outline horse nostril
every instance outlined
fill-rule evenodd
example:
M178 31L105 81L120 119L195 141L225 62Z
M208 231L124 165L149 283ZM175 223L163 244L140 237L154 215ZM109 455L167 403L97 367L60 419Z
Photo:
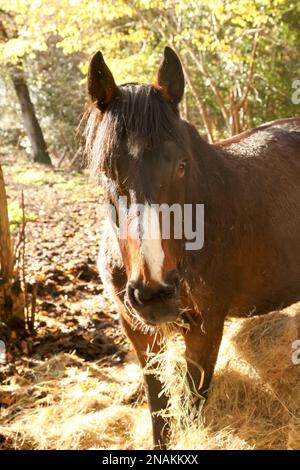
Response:
M133 305L137 305L142 306L147 302L153 297L153 293L151 289L148 288L142 284L137 282L132 282L128 284L127 290L129 299L132 304Z
M156 300L162 300L175 297L176 293L176 286L175 282L166 284L162 286L155 287L146 285L140 282L129 282L127 288L127 292L130 303L134 306L139 307L143 307L148 305Z
M133 297L136 302L136 303L141 304L143 303L140 297L140 293L138 289L133 289Z
M176 292L175 284L171 284L162 288L159 294L162 297L174 297Z
M127 291L128 297L132 305L140 304L140 300L138 294L138 289L137 289L135 284L131 283L129 283L127 287Z
M135 300L139 305L143 305L144 304L151 299L152 296L146 291L142 288L134 288L133 291L133 296Z

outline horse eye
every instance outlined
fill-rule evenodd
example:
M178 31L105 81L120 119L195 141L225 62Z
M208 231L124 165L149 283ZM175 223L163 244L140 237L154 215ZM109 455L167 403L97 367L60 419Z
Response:
M178 166L177 172L179 177L183 177L185 173L186 167L186 163L185 161L181 161Z

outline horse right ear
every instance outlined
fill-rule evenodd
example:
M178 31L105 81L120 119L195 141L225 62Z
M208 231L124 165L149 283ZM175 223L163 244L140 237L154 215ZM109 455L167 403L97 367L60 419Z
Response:
M105 62L102 53L99 51L95 53L90 62L88 72L88 91L90 98L91 96L92 101L96 102L99 108L103 113L107 107L113 100L118 93L118 88L115 82L112 74Z

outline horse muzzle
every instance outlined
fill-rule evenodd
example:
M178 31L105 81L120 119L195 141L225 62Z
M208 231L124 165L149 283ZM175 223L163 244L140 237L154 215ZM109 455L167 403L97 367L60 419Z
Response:
M175 322L179 315L178 302L177 303L179 278L177 272L173 271L166 278L167 283L161 284L150 285L140 281L129 281L127 285L127 297L131 306L137 313L145 323L152 325L156 325L168 322Z

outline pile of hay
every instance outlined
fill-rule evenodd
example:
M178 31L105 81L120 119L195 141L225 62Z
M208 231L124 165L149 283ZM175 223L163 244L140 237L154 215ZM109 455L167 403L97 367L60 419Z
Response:
M134 363L129 363L124 366L106 367L94 364L88 364L73 354L60 353L34 369L33 373L23 377L15 377L9 386L1 388L14 394L16 399L14 404L2 412L0 435L6 437L11 446L18 449L87 449L91 448L132 449L135 442L140 447L147 447L151 441L150 436L150 421L147 408L139 406L139 416L143 415L143 421L149 421L148 429L144 428L135 434L137 416L133 407L127 404L133 396L139 396L140 386L142 382L140 367Z
M178 423L184 421L184 413L178 399L178 392L183 382L179 373L175 381L173 371L184 363L178 359L177 343L169 348L167 366L162 371L166 384L174 395L172 408L174 427L171 448L184 449L300 449L300 365L294 365L291 360L293 340L300 339L300 303L287 309L257 318L229 321L226 328L208 402L202 417L198 422L190 422L186 419L186 430L179 428ZM60 354L37 366L23 377L16 376L9 384L0 387L4 392L14 394L15 402L1 412L0 435L4 436L12 447L30 449L150 449L152 444L149 413L141 390L142 378L138 365L131 361L121 366L108 367L104 365L84 362L74 355Z
M223 338L215 374L211 387L209 398L202 417L195 423L186 420L186 431L175 429L172 448L184 449L300 449L300 365L292 364L292 344L296 339L300 339L300 302L287 309L259 317L229 321Z

